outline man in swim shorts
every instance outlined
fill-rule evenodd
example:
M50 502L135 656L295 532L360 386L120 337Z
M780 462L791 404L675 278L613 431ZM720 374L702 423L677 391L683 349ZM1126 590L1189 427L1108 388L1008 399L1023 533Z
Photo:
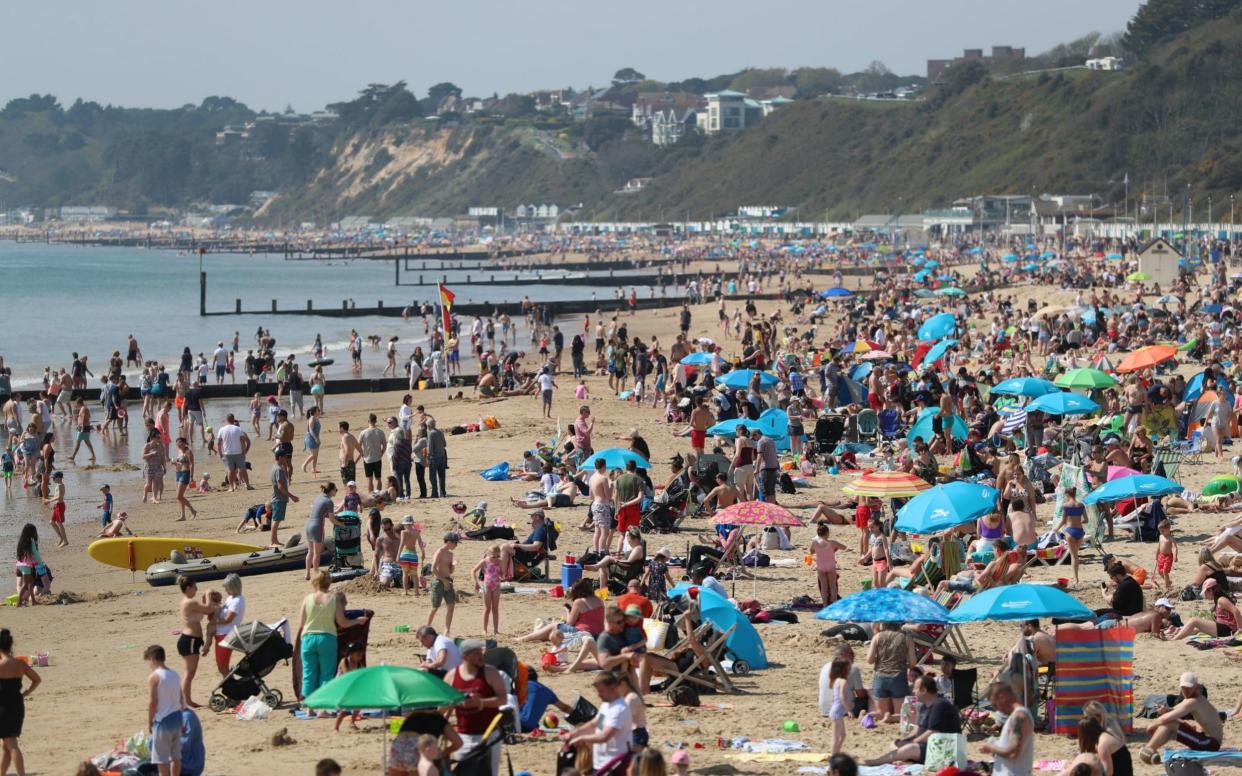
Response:
M607 474L607 463L601 458L596 458L595 471L588 484L589 494L592 499L590 510L594 529L591 550L596 553L603 553L608 551L611 541L612 534L616 526L614 502L614 486Z
M339 456L339 461L341 480L343 485L356 480L357 461L361 458L361 449L356 437L351 433L348 421L342 421L337 425L340 433Z
M431 627L441 604L446 606L445 635L451 635L451 624L456 601L456 596L453 581L453 572L455 568L454 552L461 540L456 533L450 532L444 535L444 544L436 551L432 564L433 580L430 587L431 605L426 625Z

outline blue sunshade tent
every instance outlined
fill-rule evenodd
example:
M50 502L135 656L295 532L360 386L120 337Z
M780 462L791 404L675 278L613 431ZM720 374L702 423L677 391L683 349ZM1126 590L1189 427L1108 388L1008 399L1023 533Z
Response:
M828 298L844 298L853 296L854 292L842 287L833 287L822 292L821 296Z
M1195 402L1203 395L1205 376L1201 371L1188 380L1182 398L1186 402ZM1234 401L1234 396L1228 385L1228 380L1218 380L1216 390L1218 394L1223 394L1221 398L1232 405Z
M744 660L754 669L765 669L768 665L764 644L759 634L753 625L740 610L727 599L707 589L699 588L698 597L701 616L722 632L736 625L735 629L726 642L726 647L737 658ZM683 581L668 591L669 598L687 594L692 585Z
M651 465L639 454L627 449L614 447L605 449L597 452L583 461L578 469L585 470L594 470L597 460L603 460L608 469L624 469L630 460L634 460L638 468L647 469Z
M925 355L922 360L922 364L933 364L945 355L949 348L958 344L958 340L949 338L940 341L933 345Z
M818 611L814 617L821 620L864 623L887 622L935 623L949 623L950 612L933 599L911 592L894 588L881 588L862 591L849 595Z
M1007 621L1046 618L1077 620L1089 619L1094 616L1093 611L1074 597L1052 585L1014 584L988 589L976 594L957 606L950 614L950 621L957 623L980 621Z
M950 313L942 313L933 316L924 322L918 330L918 340L923 341L934 341L950 335L956 330L956 320L954 315Z
M1180 493L1183 489L1180 484L1170 479L1156 475L1139 474L1119 478L1107 482L1094 490L1081 500L1083 504L1092 504L1102 502L1117 501L1129 498L1143 498Z
M712 354L701 352L696 352L687 355L680 360L680 363L684 365L703 366L710 365L712 358Z
M929 444L935 436L933 429L934 423L934 417L938 412L938 408L926 408L911 429L907 436L908 444L913 445L916 438L921 438ZM968 428L965 422L960 416L952 415L947 420L953 438L960 441L965 440L968 433Z
M1025 407L1026 411L1039 411L1054 415L1088 414L1099 410L1099 405L1090 399L1079 394L1068 392L1061 392L1058 388L1058 393L1041 396L1028 403Z
M760 423L756 420L752 420L745 418L734 418L728 420L722 421L715 424L708 428L706 433L710 436L723 437L731 437L736 435L736 431L739 426L752 430L760 428Z
M716 383L732 389L744 389L748 388L752 377L756 370L746 369L738 369L716 378ZM760 372L760 388L767 389L774 387L778 381L776 376L769 372Z
M898 511L895 529L908 533L922 535L935 534L978 519L994 510L999 493L997 489L985 485L957 481L935 486L931 489L915 496Z
M992 388L991 393L1003 395L1020 396L1031 398L1037 398L1049 394L1060 393L1061 389L1052 382L1044 379L1031 377L1018 377L1004 380Z

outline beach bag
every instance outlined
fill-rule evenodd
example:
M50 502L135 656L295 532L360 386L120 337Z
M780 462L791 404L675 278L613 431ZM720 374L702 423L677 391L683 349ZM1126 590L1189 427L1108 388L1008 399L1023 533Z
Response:
M743 565L750 567L769 567L771 562L770 556L755 549L747 552L743 558Z
M574 705L565 718L566 722L571 725L580 725L595 718L598 714L598 708L593 705L590 701L579 695Z
M963 734L943 733L933 733L928 740L924 764L926 769L933 772L952 766L963 768L967 765L967 755L966 738Z
M505 461L482 471L481 474L482 478L488 481L507 481L509 478L509 463Z

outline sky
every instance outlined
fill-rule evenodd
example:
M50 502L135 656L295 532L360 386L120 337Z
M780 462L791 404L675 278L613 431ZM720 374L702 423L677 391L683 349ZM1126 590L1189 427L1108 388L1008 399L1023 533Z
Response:
M957 57L963 48L1021 45L1032 55L1091 31L1121 31L1140 3L1136 0L627 0L618 3L595 0L353 0L217 0L207 3L123 0L118 3L5 2L3 13L4 42L0 49L0 102L34 93L52 93L67 105L78 97L116 105L172 108L213 95L231 96L256 109L309 111L352 96L367 83L405 81L421 97L432 84L451 80L472 97L571 86L605 85L617 69L631 66L653 79L668 81L733 72L748 66L829 66L851 73L878 59L900 74L925 74L925 59Z

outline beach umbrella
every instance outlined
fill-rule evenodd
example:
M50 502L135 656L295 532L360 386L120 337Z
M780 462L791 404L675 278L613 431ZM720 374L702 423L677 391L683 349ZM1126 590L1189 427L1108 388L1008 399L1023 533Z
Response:
M1041 253L1039 257L1041 259L1049 259L1056 258L1057 254L1051 251L1046 251Z
M1093 612L1076 598L1052 585L1024 584L1015 584L991 588L975 594L957 606L950 614L950 621L956 623L983 621L1006 621L1049 618L1072 620L1082 620L1094 618Z
M1107 254L1107 258L1113 260L1120 260L1124 258L1122 254L1115 252Z
M1067 392L1060 392L1053 394L1047 394L1033 400L1027 404L1025 408L1027 412L1038 411L1053 415L1088 414L1099 410L1099 405L1090 399L1079 394Z
M837 377L835 395L838 407L853 404L867 404L868 390L864 384L856 380L841 375Z
M1147 282L1153 280L1152 276L1148 273L1140 271L1136 271L1126 276L1126 280L1132 282Z
M1029 264L1023 265L1022 270L1027 272L1036 271L1040 268L1038 264L1032 263L1027 263Z
M929 289L925 288L919 288L914 290L914 296L921 298L925 298L934 297L934 292Z
M1178 296L1173 294L1165 294L1156 300L1156 304L1172 304L1176 305L1182 303L1182 299Z
M950 338L941 340L931 347L923 357L920 363L933 364L941 359L945 354L949 348L958 344L958 340Z
M931 275L930 271L925 269L917 272L913 274L913 279L918 282L922 282Z
M814 617L820 620L862 623L891 622L927 623L945 624L949 622L950 612L935 600L919 594L895 588L881 588L860 591L842 598L817 612Z
M898 511L895 529L910 534L926 535L938 533L975 520L994 510L999 491L994 488L980 484L957 481L936 486L915 496Z
M935 292L937 295L944 296L952 296L956 297L961 296L966 296L966 292L959 288L955 287L940 288Z
M834 287L826 290L821 293L821 296L825 298L844 298L853 296L854 292L842 287Z
M842 347L840 353L865 353L873 350L877 350L883 348L880 344L870 340L858 339Z
M1123 477L1109 481L1091 491L1081 502L1085 504L1116 501L1132 498L1143 498L1180 493L1183 489L1181 485L1170 479L1156 475L1142 474Z
M1040 378L1028 377L1018 377L1005 380L991 388L991 394L1018 396L1036 398L1048 394L1059 393L1060 389L1053 383Z
M862 361L877 361L888 360L893 358L892 354L884 350L873 350L862 356Z
M302 701L306 708L331 710L370 708L375 709L413 709L455 706L467 697L430 672L399 666L381 665L359 669L342 674L324 684Z
M1009 253L1010 254L1006 254L1002 257L1002 261L1014 263L1019 262L1020 258L1017 254Z
M757 371L750 369L738 369L716 378L716 384L735 389L744 389L748 388L752 377ZM777 377L769 372L759 372L761 389L769 389L775 386L778 381Z
M936 260L928 260L922 265L928 269L932 269L936 268L940 266L940 262Z
M936 408L926 408L912 427L907 436L908 444L913 445L915 439L920 437L926 442L930 443L935 435L933 431L934 425L934 415L940 411ZM964 441L969 430L965 422L960 416L951 415L948 420L951 436L958 441Z
M710 365L712 358L712 354L701 352L694 352L682 358L679 362L684 365L701 366Z
M918 340L923 341L934 341L950 335L956 330L956 319L952 313L942 313L931 317L924 322L918 330Z
M717 524L736 525L783 526L804 526L805 522L784 507L767 502L755 501L742 501L718 511L712 521Z
M856 365L852 368L849 374L850 380L859 381L866 379L874 368L874 364L864 358L864 362Z
M735 418L719 422L709 427L706 431L707 435L711 436L728 438L736 435L736 431L739 426L752 430L760 428L760 424L757 420L753 420L746 418Z
M924 480L912 474L899 471L872 471L865 474L842 489L848 495L880 498L907 498L930 489L931 485Z
M1129 467L1111 465L1107 467L1106 482L1124 477L1142 474L1142 472Z
M598 451L583 461L579 466L579 470L594 470L597 460L603 460L608 469L624 469L630 460L635 461L638 468L645 469L650 468L650 464L639 454L628 449L614 447Z
M736 625L735 629L726 643L727 649L732 652L735 658L745 660L754 670L769 667L763 642L753 624L726 598L710 590L696 586L689 582L681 582L667 591L668 598L675 598L687 596L697 597L702 617L716 628L723 632Z
M1110 373L1117 371L1111 359L1104 355L1100 355L1095 358L1092 364L1094 369Z
M1112 387L1118 383L1116 379L1101 370L1092 368L1075 368L1057 377L1054 382L1056 386L1067 388L1092 389Z
M1148 346L1127 354L1115 370L1119 372L1132 372L1153 367L1167 360L1174 358L1177 352L1175 347L1167 345L1157 345Z

